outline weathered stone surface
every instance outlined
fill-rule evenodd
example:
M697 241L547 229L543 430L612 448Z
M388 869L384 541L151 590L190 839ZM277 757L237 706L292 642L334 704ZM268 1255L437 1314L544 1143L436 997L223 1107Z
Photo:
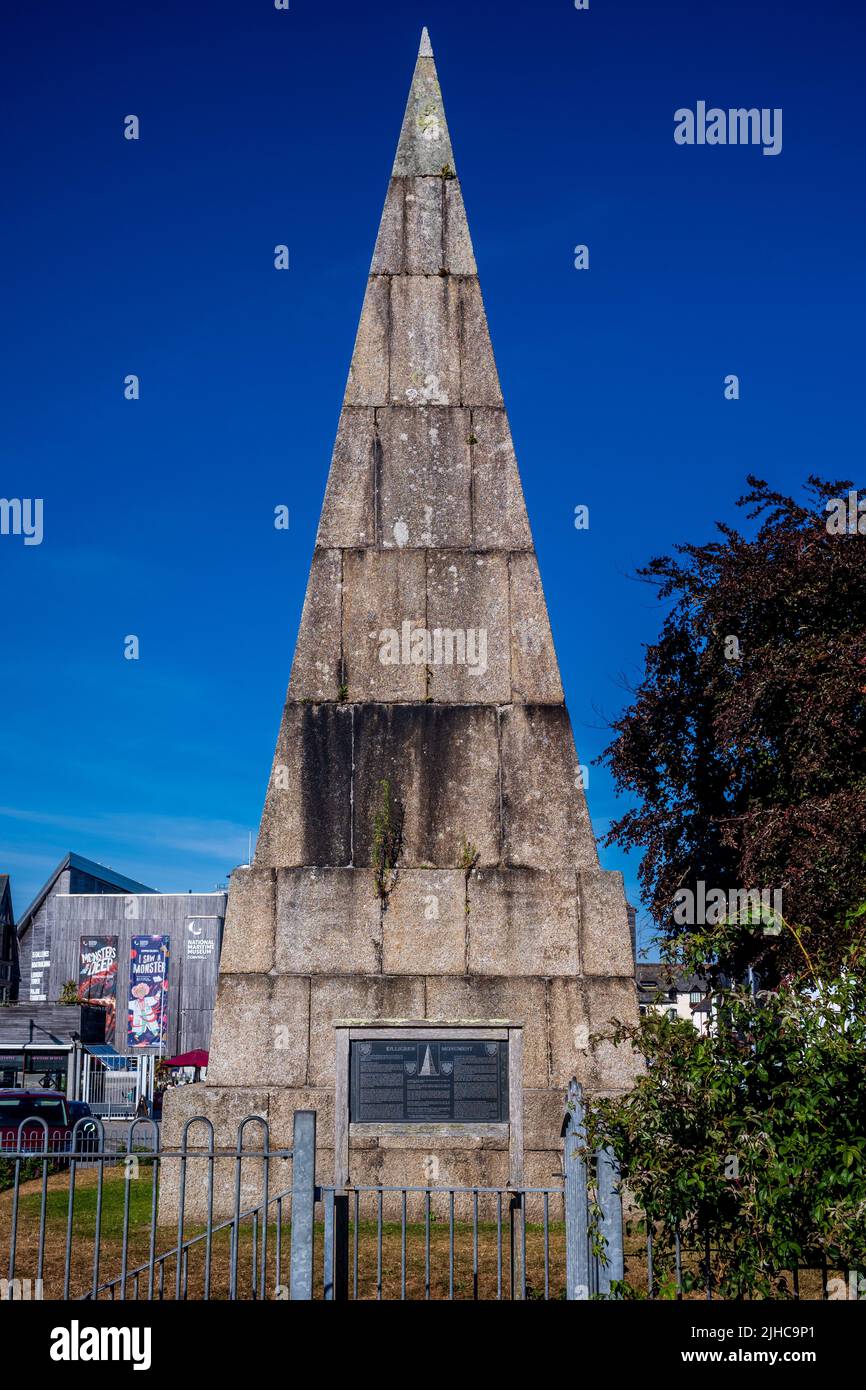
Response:
M524 1094L524 1145L527 1153L534 1151L557 1151L560 1146L561 1128L565 1112L566 1094L558 1089L525 1089Z
M620 976L632 975L634 968L633 957L622 874L616 871L584 870L577 876L580 903L582 967L585 975Z
M448 284L459 285L460 315L462 334L461 375L461 398L463 404L473 407L497 407L503 404L501 389L495 364L486 315L478 279L473 277L449 280Z
M254 858L256 867L289 867L303 864L340 865L350 863L351 845L350 805L351 799L352 743L351 711L344 706L289 703L285 705Z
M524 1159L524 1182L527 1188L546 1189L548 1194L547 1214L550 1224L564 1222L564 1182L562 1141L558 1140L546 1150L535 1150L527 1152ZM563 1299L565 1290L565 1263L552 1259L550 1269L550 1299ZM526 1200L526 1218L529 1223L541 1223L544 1218L544 1200L543 1191L528 1194Z
M379 488L382 544L387 548L437 547L442 546L465 547L471 543L471 499L470 420L468 412L436 407L421 410L397 407L379 413L378 427L381 446L381 463Z
M568 714L564 706L514 705L501 712L503 858L506 863L542 867L597 867L597 854L579 776Z
M498 1136L477 1134L472 1126L467 1126L460 1135L454 1130L449 1134L440 1134L421 1126L415 1134L395 1134L381 1133L365 1146L388 1150L419 1151L426 1154L443 1150L460 1150L466 1152L485 1150L508 1150L509 1142L507 1131ZM361 1145L358 1135L359 1126L351 1126L351 1145L355 1147Z
M268 1121L268 1092L240 1087L224 1088L198 1084L171 1089L165 1098L160 1140L161 1149L170 1152L181 1148L185 1123L197 1116L206 1116L214 1126L214 1149L235 1148L240 1124L251 1115ZM262 1124L255 1122L244 1125L243 1152L251 1156L240 1163L242 1207L246 1210L261 1201L263 1193L262 1162L255 1157L264 1148L265 1130ZM184 1227L205 1221L208 1215L207 1164L201 1160L189 1160L187 1170L183 1209ZM163 1159L160 1170L158 1224L177 1229L180 1201L180 1160L168 1157ZM233 1210L238 1167L235 1159L214 1159L213 1212L219 1219ZM208 1130L205 1124L196 1124L188 1130L187 1151L202 1151L208 1148Z
M392 179L388 191L371 267L371 274L403 275L436 275L443 273L460 276L473 276L477 271L460 186L455 179L444 179L438 174L434 176Z
M220 975L208 1072L208 1085L220 1086L268 1087L275 1084L304 1085L306 1080L309 1025L309 980L290 976L246 975Z
M404 237L405 187L408 180L391 178L387 193L370 268L370 275L398 275L404 273Z
M312 1110L316 1112L317 1120L316 1139L317 1147L333 1151L334 1141L334 1093L332 1089L324 1088L301 1087L297 1088L277 1088L270 1091L268 1101L268 1115L272 1147L291 1148L293 1141L295 1111ZM333 1181L333 1169L326 1181Z
M179 1149L182 1145L184 1128L190 1121L203 1116L214 1126L214 1148L234 1148L237 1142L239 1127L248 1116L256 1116L267 1122L269 1118L268 1091L263 1089L234 1086L228 1088L199 1083L194 1085L175 1087L166 1092L161 1123L161 1145L165 1150ZM243 1150L260 1151L264 1146L264 1131L260 1125L252 1124L245 1127L243 1134ZM187 1147L191 1150L208 1149L209 1139L207 1124L195 1124L188 1130Z
M404 406L459 405L461 384L459 343L460 313L458 302L458 281L451 277L406 276L391 279L390 362L390 403Z
M371 277L368 283L349 373L343 407L358 406L382 406L388 400L388 350L390 331L390 280L386 277Z
M393 177L441 174L443 168L453 169L454 160L435 63L432 56L419 56L410 92L393 169Z
M443 223L444 181L439 177L408 180L404 185L404 225L403 268L405 273L412 275L438 275L444 266L443 251Z
M578 937L578 904L575 872L566 870L551 872L527 868L477 870L469 877L469 969L472 974L534 976L575 975L579 968Z
M330 472L290 689L262 819L255 868L237 874L230 904L206 1105L223 1114L222 1091L247 1099L267 1090L267 1112L281 1143L290 1144L292 1116L303 1107L319 1112L319 1181L331 1180L335 1020L425 1019L432 1022L523 1022L526 1179L542 1186L558 1187L564 1087L575 1073L594 1094L620 1093L636 1071L630 1050L588 1041L615 1014L632 1022L637 1016L622 882L600 872L460 190L426 31L377 241ZM502 1136L379 1133L372 1128L352 1136L350 1170L356 1182L505 1185L510 1158ZM384 904L375 894L374 843L386 785L392 802L391 831L401 842ZM217 1178L218 1201L233 1206L233 1162ZM244 1175L245 1201L257 1192L255 1174ZM386 1216L400 1216L400 1197L385 1200ZM434 1201L434 1215L447 1216L446 1196ZM458 1220L472 1214L469 1200L459 1199ZM478 854L467 885L467 858Z
M317 549L314 553L297 642L289 687L288 698L292 700L337 700L341 681L341 635L342 551Z
M372 871L347 868L302 868L277 870L276 917L276 969L280 972L317 974L346 972L377 973L381 962L381 908L376 894Z
M531 704L562 703L564 698L551 630L535 552L519 552L509 556L512 638L512 681L513 699Z
M426 575L423 551L387 551L358 550L345 552L343 628L344 669L349 701L424 701L427 691L427 676L425 663L404 659L412 656L411 642L403 642L403 623L410 624L408 633L425 627L426 595Z
M444 268L443 226L444 182L441 177L393 179L389 188L370 273L425 275L438 275Z
M532 548L532 538L507 415L503 409L472 409L471 436L475 442L472 447L473 493L473 543L476 548L513 551Z
M335 1047L334 1024L336 1020L356 1019L363 1020L424 1017L424 981L416 977L379 977L342 976L338 977L313 977L311 990L310 1059L308 1085L333 1087L335 1083Z
M349 548L375 544L376 536L374 500L375 486L375 414L373 409L358 408L342 410L317 536L317 546Z
M474 976L462 977L443 976L427 978L427 1018L460 1021L504 1020L523 1024L524 1048L524 1087L547 1087L548 1081L546 982L537 978Z
M450 274L460 276L472 276L477 273L477 269L461 189L459 182L455 180L444 180L444 231L443 235L444 247L444 265Z
M274 967L275 886L274 871L268 868L241 866L233 871L230 884L220 965L220 971L225 974L266 973Z
M511 649L507 559L502 555L452 551L429 551L427 566L427 625L431 635L432 655L428 692L435 701L454 704L503 703L511 699Z
M374 823L382 801L382 781L389 781L392 795L403 808L403 847L399 862L406 867L460 867L465 841L474 843L482 865L499 862L499 776L496 710L478 706L451 707L425 704L359 707L356 711L354 749L354 863L372 864Z
M449 1211L448 1188L492 1187L506 1189L508 1181L508 1153L502 1150L482 1149L457 1149L433 1143L428 1149L358 1148L350 1145L349 1172L351 1182L358 1185L407 1186L420 1187L430 1185L441 1190L431 1199L431 1217L447 1223ZM407 1219L413 1222L424 1221L424 1199L421 1193L408 1193L407 1198ZM384 1195L383 1213L386 1220L401 1220L401 1193L395 1192ZM472 1220L472 1196L458 1192L455 1196L455 1218L459 1221ZM360 1220L376 1220L378 1201L376 1193L362 1195ZM479 1197L479 1220L496 1221L496 1199L491 1195ZM508 1208L507 1197L503 1202L503 1223L507 1230Z
M637 1021L637 996L633 978L609 979L595 977L591 983L583 980L553 979L550 983L551 1084L565 1089L573 1075L594 1094L629 1089L640 1069L628 1042L617 1047L608 1041L591 1042L593 1036L612 1033L612 1019L631 1024Z
M401 869L383 917L384 967L385 974L462 974L466 967L467 919L465 905L465 877L462 869L442 870Z

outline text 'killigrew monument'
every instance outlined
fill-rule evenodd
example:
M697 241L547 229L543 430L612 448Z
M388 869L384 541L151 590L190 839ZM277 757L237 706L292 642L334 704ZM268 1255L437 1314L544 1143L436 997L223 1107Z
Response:
M290 1146L296 1109L318 1111L319 1181L364 1184L546 1184L560 1166L564 1090L573 1074L596 1093L626 1089L635 1071L631 1052L590 1038L614 1017L633 1022L636 1010L632 952L621 875L600 871L584 795L434 62L425 30L377 240L340 421L254 863L232 875L207 1085L175 1090L166 1107L165 1144L176 1144L185 1118L206 1113L216 1125L218 1143L234 1145L237 1123L252 1112L268 1119L273 1143Z

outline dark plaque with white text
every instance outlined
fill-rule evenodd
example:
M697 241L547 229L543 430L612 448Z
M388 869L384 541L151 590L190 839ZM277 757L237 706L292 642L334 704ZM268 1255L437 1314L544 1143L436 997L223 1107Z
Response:
M503 1040L370 1040L350 1043L350 1116L352 1123L499 1123L508 1121L508 1043Z

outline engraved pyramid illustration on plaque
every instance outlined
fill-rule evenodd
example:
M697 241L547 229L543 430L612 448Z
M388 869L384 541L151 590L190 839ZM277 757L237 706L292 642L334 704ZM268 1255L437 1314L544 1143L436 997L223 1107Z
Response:
M252 865L232 873L207 1084L174 1091L167 1106L166 1141L178 1137L186 1117L204 1112L232 1145L237 1124L249 1112L267 1118L274 1140L290 1145L294 1110L317 1110L322 1182L333 1172L335 1023L341 1020L516 1021L523 1024L522 1128L527 1182L558 1165L565 1090L572 1075L597 1092L615 1092L632 1084L632 1054L590 1039L614 1017L636 1018L633 956L621 875L600 870L508 421L494 358L458 172L430 42L424 31L378 232L334 445L297 642ZM462 1149L458 1141L437 1151L445 1180L506 1181L508 1155L493 1145ZM364 1183L418 1178L417 1151L369 1143L351 1154L352 1179ZM395 866L381 873L382 833L399 845Z

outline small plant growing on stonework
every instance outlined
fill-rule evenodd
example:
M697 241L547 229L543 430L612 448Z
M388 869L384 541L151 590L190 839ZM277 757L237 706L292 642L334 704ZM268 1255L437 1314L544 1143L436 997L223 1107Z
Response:
M348 684L345 683L340 685L338 692L338 701L342 703L346 701L348 697L349 689Z
M472 842L464 839L461 846L460 861L460 865L463 870L465 879L468 881L470 875L477 864L479 859L479 852L476 846Z
M65 982L61 989L58 1002L62 1005L74 1005L79 1002L77 982L70 979Z
M468 890L468 886L470 875L477 864L480 856L476 846L470 841L464 838L462 842L460 854L460 865L463 870L466 889L465 894L465 914L469 916L470 908Z
M402 846L403 813L401 808L393 796L390 781L384 778L380 783L380 803L374 819L373 836L373 867L377 896L387 903L387 899L395 884L397 873L397 863Z
M474 432L468 436L467 443L471 446L477 445L478 440Z
M457 176L449 164L444 164L441 169L441 177L444 179L453 179Z

